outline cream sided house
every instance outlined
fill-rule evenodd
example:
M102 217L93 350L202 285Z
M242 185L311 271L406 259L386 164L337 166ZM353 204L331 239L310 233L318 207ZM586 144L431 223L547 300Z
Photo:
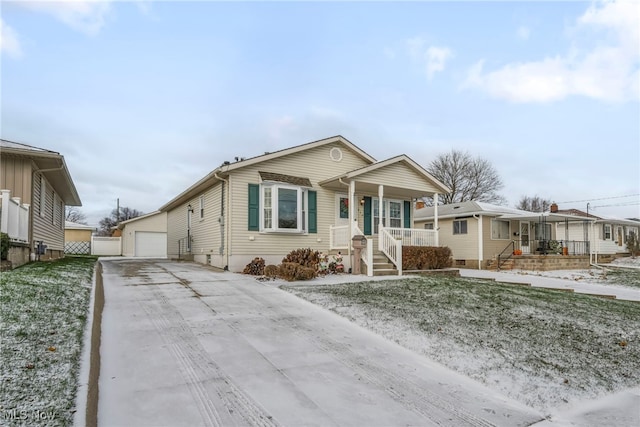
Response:
M440 243L452 250L454 266L470 268L516 268L538 270L588 268L590 263L608 261L617 254L626 253L626 240L629 233L638 233L638 221L605 219L573 210L560 211L554 203L550 211L541 213L531 212L474 201L437 206L437 225L434 217L435 207L418 208L414 215L415 224L428 229L439 228Z
M6 140L0 140L0 187L2 195L0 219L0 231L8 234L11 241L9 259L15 267L31 260L40 260L64 257L65 206L81 206L81 201L62 155L52 151Z
M438 234L436 230L415 229L412 213L415 200L448 192L447 188L406 155L378 161L340 135L232 163L226 162L159 209L167 215L167 257L192 259L198 262L238 272L255 257L263 257L268 264L279 264L284 256L296 248L310 248L326 253L342 252L346 269L351 267L352 243L354 236L366 236L356 240L367 245L359 252L368 274L373 274L380 259L379 270L389 268L401 275L401 245L438 246Z

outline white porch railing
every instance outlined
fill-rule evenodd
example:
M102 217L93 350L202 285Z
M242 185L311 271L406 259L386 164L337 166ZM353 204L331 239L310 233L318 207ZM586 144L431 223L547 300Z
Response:
M421 229L397 228L388 228L385 228L394 238L401 241L403 246L437 246L437 230Z
M379 248L378 249L386 255L396 267L399 276L402 275L402 239L396 239L389 230L391 230L380 225L379 228L378 244Z
M351 239L349 227L348 225L335 226L331 225L330 228L330 249L348 249L351 243Z
M12 242L28 243L29 239L29 204L22 204L19 197L11 198L9 190L0 190L1 194L0 219L0 231L7 234Z

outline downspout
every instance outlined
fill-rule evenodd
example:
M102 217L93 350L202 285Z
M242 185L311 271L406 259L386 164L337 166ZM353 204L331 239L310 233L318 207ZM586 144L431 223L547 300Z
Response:
M229 245L230 241L228 228L229 226L226 213L221 208L221 215L224 221L223 228L223 234L221 237L221 245L223 249L225 263L224 270L229 270L229 252L230 250ZM230 190L228 180L223 178L218 175L218 172L214 172L214 177L222 182L223 187L221 191L224 193L225 191L225 187L226 185L225 204L225 211L228 211L230 208Z
M482 270L481 269L483 258L483 232L482 215L473 214L473 218L475 218L478 222L478 270Z

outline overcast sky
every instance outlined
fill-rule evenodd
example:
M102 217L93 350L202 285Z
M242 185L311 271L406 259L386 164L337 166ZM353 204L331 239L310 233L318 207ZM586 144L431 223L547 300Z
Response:
M1 137L63 153L92 226L117 204L148 212L155 210L226 160L252 156L340 134L380 161L404 153L425 167L438 155L456 148L490 160L505 184L501 192L513 207L522 196L539 196L558 202L561 208L590 209L597 215L640 218L640 2L561 2L373 2L266 2L1 2Z

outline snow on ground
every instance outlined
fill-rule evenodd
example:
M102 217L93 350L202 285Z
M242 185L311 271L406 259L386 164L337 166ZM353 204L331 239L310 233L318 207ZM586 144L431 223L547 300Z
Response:
M640 259L622 258L602 269L595 267L590 270L569 270L538 272L525 271L493 272L470 270L461 270L461 276L491 278L507 282L529 283L533 286L566 289L573 289L577 293L613 295L622 300L640 301L640 286L635 286L627 280L621 284L611 280L613 274L606 272L624 270L618 267L640 268ZM608 425L640 427L640 388L633 388L603 397L586 400L572 400L568 403L548 410L549 418L540 426L604 426ZM328 296L321 296L313 302L326 307L333 305L332 310L388 338L411 348L424 348L428 340L415 334L415 331L407 330L407 325L392 319L375 320L371 318L371 312L356 306L348 305L336 307ZM396 276L370 278L362 276L342 275L330 275L305 283L295 282L295 286L312 286L395 279L400 279ZM457 370L461 372L473 370L481 358L459 357ZM539 392L544 394L546 388L544 383L540 383ZM492 378L498 383L504 384L503 378ZM273 285L279 286L287 282L275 281ZM509 390L499 390L510 396ZM634 272L633 280L637 280L638 274ZM456 349L452 348L444 351L452 351Z

